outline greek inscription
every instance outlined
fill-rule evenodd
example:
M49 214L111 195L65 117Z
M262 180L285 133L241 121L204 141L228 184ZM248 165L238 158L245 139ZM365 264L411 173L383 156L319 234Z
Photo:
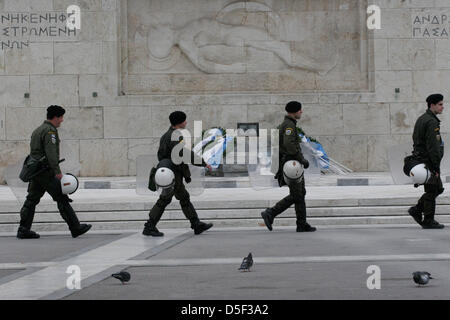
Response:
M450 30L450 13L444 12L446 13L437 13L433 14L429 13L421 13L412 15L412 38L449 38Z
M0 49L20 49L29 46L30 38L31 36L34 41L39 40L35 38L53 37L76 38L79 28L73 28L67 25L69 18L69 12L46 12L16 13L12 12L6 13L0 13Z

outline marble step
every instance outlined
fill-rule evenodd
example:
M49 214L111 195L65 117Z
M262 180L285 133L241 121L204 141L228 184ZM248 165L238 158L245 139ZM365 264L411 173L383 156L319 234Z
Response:
M394 185L392 178L388 176L360 177L356 176L329 176L325 175L318 179L311 179L307 180L307 186L342 186L373 185ZM89 178L80 178L79 189L136 189L136 178L124 179L117 179L99 178L95 179ZM237 174L229 174L224 177L206 177L205 179L204 188L208 189L215 188L250 188L251 186L248 175ZM274 179L274 186L276 182Z
M408 216L408 206L388 206L382 207L347 207L325 208L321 207L315 208L307 208L308 217L348 217L381 216ZM134 211L121 211L99 212L76 212L80 221L94 222L97 221L125 221L146 220L148 217L148 211L143 211L138 210ZM262 209L243 209L227 210L221 209L217 210L203 209L197 209L197 213L201 219L253 219L251 218L259 219ZM59 212L40 212L35 215L35 222L63 222ZM19 213L2 213L0 216L0 224L14 223L18 223L20 219ZM165 210L163 217L164 220L180 220L184 219L184 215L181 210ZM450 214L450 205L438 205L436 209L436 213L441 215ZM294 208L290 208L281 215L284 217L295 217L295 213Z
M420 227L408 216L364 216L360 217L312 217L308 219L310 224L316 226L333 226L352 226L361 225L365 226L372 225L394 225L403 224ZM135 230L139 231L143 229L145 220L138 221L92 222L93 230ZM263 224L261 219L248 219L211 219L205 220L214 224L214 228L237 227L261 227L262 230L267 230ZM35 222L32 229L38 232L47 231L68 231L68 226L64 223L51 223L47 222L43 223ZM175 228L181 228L190 229L190 224L186 219L178 220L166 220L162 219L158 224L158 229ZM295 218L279 216L274 223L274 231L279 226L290 226L295 227ZM0 224L0 232L13 233L17 231L18 224ZM440 223L450 224L450 215L437 215L436 218Z
M306 199L307 208L314 208L321 207L326 208L349 207L362 207L411 206L417 203L418 196L412 197L380 198L356 199ZM118 198L113 201L109 201L98 199L94 199L91 201L76 201L71 204L76 212L87 212L132 211L147 211L151 209L155 202L154 198L147 200L130 200ZM250 200L231 199L230 201L220 200L209 201L207 200L195 200L195 198L191 198L193 204L196 209L206 209L213 210L228 209L229 211L239 209L257 209L266 208L274 205L279 200L258 200L254 199ZM4 213L12 213L19 212L22 205L19 201L3 201L0 205L0 215ZM50 200L42 200L40 204L36 207L36 212L57 212L57 204ZM437 200L438 206L446 205L450 205L450 196L440 196ZM180 208L178 201L174 199L170 205L168 205L167 210L176 210Z

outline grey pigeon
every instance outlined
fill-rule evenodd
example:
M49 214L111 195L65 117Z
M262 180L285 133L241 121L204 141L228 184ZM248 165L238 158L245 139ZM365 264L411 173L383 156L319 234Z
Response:
M124 284L124 283L129 281L131 277L129 273L125 271L121 271L121 272L113 274L112 273L112 277L113 277L119 280Z
M422 285L426 285L429 281L430 279L434 279L430 276L432 275L428 272L422 271L417 271L413 273L413 279L416 284Z
M239 270L250 271L250 269L253 265L253 262L252 253L249 253L247 257L244 257L244 258L239 269Z

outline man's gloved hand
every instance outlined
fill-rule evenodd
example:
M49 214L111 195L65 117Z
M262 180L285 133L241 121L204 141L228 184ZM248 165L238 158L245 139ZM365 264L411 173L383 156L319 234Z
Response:
M191 182L191 178L189 177L185 177L186 184L187 182L189 184Z
M286 184L285 183L285 182L282 174L279 173L281 172L277 172L274 177L274 180L275 178L278 182L280 188L281 187Z
M306 169L309 167L309 161L305 159L303 159L302 164L305 170Z

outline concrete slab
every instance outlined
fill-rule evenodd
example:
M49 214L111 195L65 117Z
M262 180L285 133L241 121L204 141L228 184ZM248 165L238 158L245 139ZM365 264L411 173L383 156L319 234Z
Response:
M87 189L110 189L111 187L111 183L108 181L85 181L84 184L84 188Z
M337 186L365 186L369 185L369 179L365 178L338 178L337 181Z

